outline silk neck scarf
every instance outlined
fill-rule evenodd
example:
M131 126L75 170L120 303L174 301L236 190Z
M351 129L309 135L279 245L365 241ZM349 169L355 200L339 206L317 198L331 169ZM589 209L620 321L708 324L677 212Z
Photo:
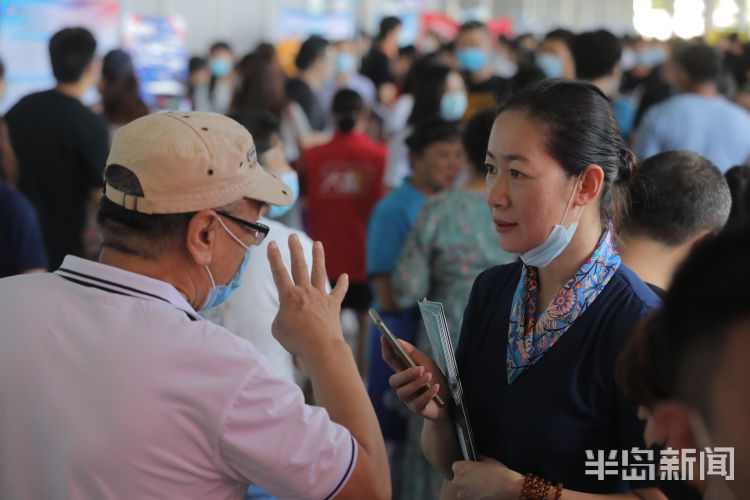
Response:
M604 233L592 255L568 282L558 292L547 308L537 318L537 300L538 272L537 268L525 265L513 299L509 325L507 355L507 379L510 386L522 372L538 361L548 349L552 347L570 327L580 315L584 313L605 287L621 263L620 257L615 248L611 225Z

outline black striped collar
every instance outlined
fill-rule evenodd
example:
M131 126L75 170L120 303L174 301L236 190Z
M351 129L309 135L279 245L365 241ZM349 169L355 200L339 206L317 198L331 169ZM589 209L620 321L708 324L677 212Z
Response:
M61 267L54 273L67 280L85 286L100 289L112 293L141 298L146 300L166 302L185 312L191 320L198 320L202 319L179 292L169 283L101 263L87 260L69 255L64 259Z

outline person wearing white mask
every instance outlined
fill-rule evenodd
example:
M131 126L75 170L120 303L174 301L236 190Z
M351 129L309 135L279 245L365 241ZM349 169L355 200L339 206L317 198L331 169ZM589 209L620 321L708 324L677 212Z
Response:
M419 366L407 369L384 342L383 357L396 372L389 381L410 410L424 417L422 444L424 455L446 478L441 498L526 498L530 488L539 494L530 498L665 500L650 481L623 481L620 475L600 478L586 474L586 451L643 448L643 427L634 409L626 406L615 382L613 362L638 321L659 305L659 298L631 271L622 265L614 243L613 225L618 223L637 159L626 149L606 95L591 84L566 80L543 80L513 94L494 122L487 150L487 201L503 250L521 255L519 262L490 268L476 278L465 311L456 356L464 397L480 461L464 461L448 407L440 408L432 400L436 393L450 399L449 386L434 362L410 343L401 344ZM428 380L434 385L420 394L419 390Z
M415 79L411 93L413 104L407 113L402 110L402 115L408 116L405 124L401 125L392 122L388 128L393 130L393 134L388 141L388 157L386 166L385 183L388 188L393 189L398 188L410 172L408 148L405 141L412 133L416 125L434 118L439 118L446 121L457 121L462 119L466 112L468 104L468 99L465 84L460 74L456 71L447 66L428 62L418 72L419 77ZM416 64L421 65L419 60Z
M272 333L290 353L302 359L312 381L317 407L306 405L300 388L276 374L270 362L249 342L202 318L198 312L224 302L239 285L252 250L263 242L270 229L257 221L265 204L289 205L293 198L288 187L261 167L251 135L238 122L217 113L172 112L147 115L117 130L104 172L105 189L98 216L104 244L98 263L68 255L56 272L0 279L0 416L0 497L17 499L58 498L210 498L243 499L251 482L279 498L361 498L364 490L370 498L390 499L389 465L378 423L341 328L339 314L349 279L342 275L329 295L322 244L315 245L312 271L308 270L298 237L290 236L291 278L275 241L268 245L268 257L281 302Z
M490 34L484 24L478 21L469 21L460 27L455 41L456 47L455 56L459 66L465 77L468 97L468 107L464 116L465 121L472 117L476 112L496 106L503 101L510 91L509 80L493 74L492 47L492 42Z

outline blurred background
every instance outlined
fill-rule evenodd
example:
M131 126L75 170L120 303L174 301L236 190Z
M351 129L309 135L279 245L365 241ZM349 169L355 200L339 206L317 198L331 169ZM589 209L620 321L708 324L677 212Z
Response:
M0 105L0 112L6 111L19 97L32 91L50 87L53 82L48 60L47 42L52 33L65 26L79 25L89 28L98 39L98 52L102 55L120 46L131 54L145 102L153 109L174 109L189 106L184 100L190 56L205 57L211 44L218 40L226 42L239 54L252 50L260 41L275 44L284 69L294 72L293 60L300 43L311 34L318 34L330 40L357 39L360 35L373 36L381 19L386 16L398 16L403 24L399 44L403 46L411 44L425 52L431 42L427 34L436 34L444 40L451 40L462 22L475 19L484 22L492 33L510 38L529 33L539 38L552 29L563 27L575 32L604 27L618 36L633 35L655 40L702 37L715 44L724 33L736 33L745 40L750 17L749 0L338 0L155 0L1 0L0 5L0 55L6 66L7 91ZM87 100L93 103L97 98L93 88Z

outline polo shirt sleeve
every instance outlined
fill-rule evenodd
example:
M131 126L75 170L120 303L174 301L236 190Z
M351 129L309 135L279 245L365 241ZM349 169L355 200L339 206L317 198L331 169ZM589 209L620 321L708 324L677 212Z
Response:
M262 360L256 359L249 375L235 397L227 412L220 429L219 452L225 474L237 481L255 484L275 497L296 500L318 500L332 498L343 488L355 467L358 445L347 429L331 420L323 408L306 405L301 391L297 386L274 375Z

